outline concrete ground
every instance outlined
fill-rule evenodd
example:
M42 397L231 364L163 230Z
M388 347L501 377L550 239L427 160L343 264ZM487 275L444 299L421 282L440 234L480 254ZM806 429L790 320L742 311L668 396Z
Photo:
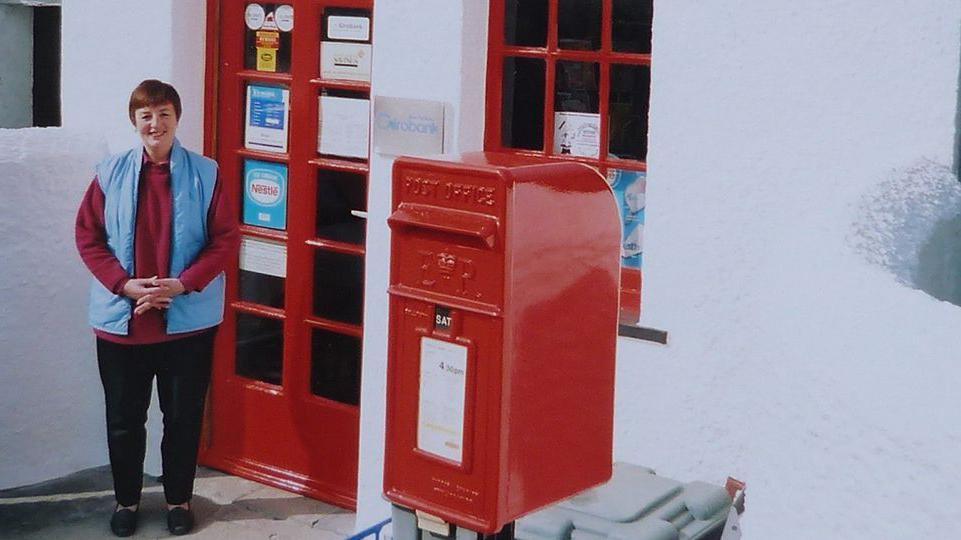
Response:
M199 468L192 504L196 520L195 530L187 538L243 540L282 540L291 539L340 540L353 534L356 516L351 512L324 503L206 468ZM61 539L79 540L113 538L109 528L110 513L115 505L109 468L105 466L79 472L68 476L39 484L0 491L0 537L32 540ZM173 537L166 529L166 507L161 486L156 478L145 476L137 533L131 538L154 539Z

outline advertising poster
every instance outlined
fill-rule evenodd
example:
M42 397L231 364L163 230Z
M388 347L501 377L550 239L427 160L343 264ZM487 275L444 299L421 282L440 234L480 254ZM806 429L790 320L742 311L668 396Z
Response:
M614 192L621 215L623 229L621 255L621 263L624 267L640 269L642 265L643 241L643 233L645 217L646 172L615 169L610 169L606 177Z
M239 269L246 271L282 278L286 278L286 265L287 253L286 246L280 242L259 239L245 236L241 238L239 262Z
M369 16L358 14L363 12L351 15L355 10L333 10L326 20L326 39L331 40L354 41L370 41L370 20Z
M565 112L555 112L553 152L558 155L568 155L595 158L599 156L600 140L600 115L591 113Z
M284 88L251 84L247 87L246 104L245 135L244 143L246 148L250 149L281 153L287 152L289 104L289 90Z
M385 155L413 155L422 156L442 153L444 149L444 126L445 110L443 102L390 97L386 96L374 96L374 118L373 125L374 149L377 153Z
M371 75L371 45L366 43L348 43L325 41L321 45L321 77L325 79L339 79L369 82Z
M364 99L347 98L323 95L319 97L318 140L318 152L322 154L361 158L368 158L369 135L370 100Z
M244 64L245 68L266 72L289 72L292 37L294 20L294 11L292 6L288 4L277 5L272 3L248 3L244 12L245 34L245 55Z
M244 187L243 220L245 224L256 226L282 230L286 229L288 173L286 165L255 160L245 160L244 169Z

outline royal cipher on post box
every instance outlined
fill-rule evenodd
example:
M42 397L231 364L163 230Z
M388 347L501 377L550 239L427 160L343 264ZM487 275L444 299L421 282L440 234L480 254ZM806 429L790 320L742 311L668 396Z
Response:
M614 197L602 176L588 165L490 153L474 153L435 159L399 158L394 164L392 189L389 347L384 491L390 502L472 531L491 535L520 516L611 478L615 353L618 313L620 223Z

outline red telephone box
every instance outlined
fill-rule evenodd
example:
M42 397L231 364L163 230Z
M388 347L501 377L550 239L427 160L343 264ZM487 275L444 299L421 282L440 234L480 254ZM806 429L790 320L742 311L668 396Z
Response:
M349 508L356 505L359 434L359 412L368 171L366 138L369 106L373 0L286 0L278 3L249 0L207 0L206 154L217 158L224 185L241 221L242 243L238 261L228 269L227 309L217 340L205 436L200 448L203 464ZM364 57L354 66L333 65L332 56ZM346 130L359 135L349 146L333 134Z
M472 153L440 160L401 158L394 164L391 258L386 447L384 489L389 500L476 532L492 534L521 515L605 481L611 476L615 348L617 335L620 225L614 199L604 179L588 165L490 153Z

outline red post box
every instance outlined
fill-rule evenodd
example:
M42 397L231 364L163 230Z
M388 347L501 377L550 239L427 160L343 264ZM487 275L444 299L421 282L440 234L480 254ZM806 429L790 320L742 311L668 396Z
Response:
M520 516L611 478L615 352L618 318L620 222L614 198L603 177L588 165L490 153L474 153L437 159L399 158L394 165L391 228L390 315L384 493L391 502L479 533L492 534Z

